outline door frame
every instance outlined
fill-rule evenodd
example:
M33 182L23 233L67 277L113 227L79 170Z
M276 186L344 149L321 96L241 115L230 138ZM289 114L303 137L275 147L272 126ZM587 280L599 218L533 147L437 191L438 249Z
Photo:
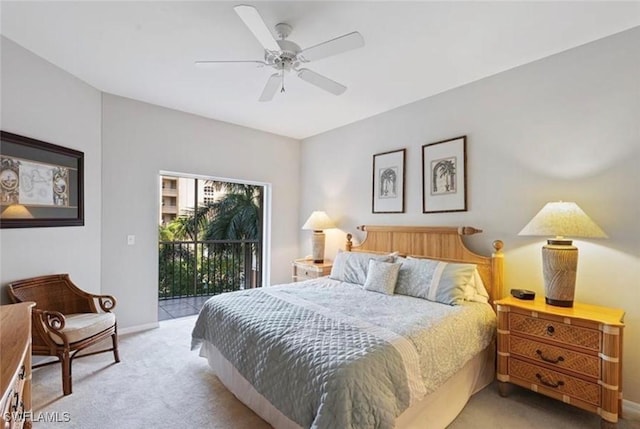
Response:
M162 176L169 176L180 177L189 179L208 180L223 182L244 184L263 187L263 192L262 251L261 283L263 287L270 285L271 252L267 250L271 248L272 190L272 184L267 182L261 182L242 179L228 178L217 176L212 176L163 170L158 171L159 197L155 199L157 203L156 212L156 222L157 220L157 214L161 209L161 196Z

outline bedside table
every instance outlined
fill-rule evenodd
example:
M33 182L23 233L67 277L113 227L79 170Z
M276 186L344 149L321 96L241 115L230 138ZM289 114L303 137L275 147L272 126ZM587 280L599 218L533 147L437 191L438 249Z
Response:
M294 282L302 281L310 279L313 279L329 275L331 271L332 265L331 261L325 259L324 263L314 263L313 260L303 259L297 259L292 262L292 278Z
M507 396L507 382L523 387L600 415L602 427L615 427L621 414L622 398L622 378L621 374L624 318L624 310L576 303L570 308L547 305L542 297L532 300L519 300L512 296L496 301L498 320L497 376L501 396Z

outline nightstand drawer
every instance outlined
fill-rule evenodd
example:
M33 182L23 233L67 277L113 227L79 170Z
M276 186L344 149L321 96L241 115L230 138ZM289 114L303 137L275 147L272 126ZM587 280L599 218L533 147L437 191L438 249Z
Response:
M581 353L522 338L513 335L509 337L509 350L511 354L528 358L536 361L543 362L561 369L566 369L581 374L598 379L600 378L600 360L598 356Z
M319 278L330 274L332 267L331 261L326 260L325 262L319 263L314 263L313 261L304 259L293 260L292 267L292 278L294 282Z
M306 268L295 267L294 270L294 276L298 278L307 278L305 279L317 278L321 275L318 271Z
M509 313L509 330L515 333L520 333L546 339L550 341L556 342L560 345L572 345L594 351L599 351L601 342L601 331L574 326L555 321L525 316L515 313Z
M578 378L526 363L517 359L511 359L509 367L509 375L539 386L547 388L560 393L589 403L598 406L600 405L600 400L601 390L599 384L587 382Z

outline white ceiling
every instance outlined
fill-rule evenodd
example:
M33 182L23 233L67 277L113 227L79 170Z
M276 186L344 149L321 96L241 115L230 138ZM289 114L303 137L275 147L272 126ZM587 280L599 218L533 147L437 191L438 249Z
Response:
M208 117L299 139L306 138L591 41L640 25L640 2L399 2L245 1L256 6L269 27L284 21L294 26L290 38L304 48L352 31L359 31L365 39L365 48L309 63L306 67L346 85L349 89L341 96L331 95L291 75L285 82L286 93L277 93L272 102L262 103L257 101L272 70L251 65L227 65L214 68L194 67L194 60L229 59L261 59L263 54L261 46L232 9L243 2L95 1L1 2L1 32L5 36L102 91Z

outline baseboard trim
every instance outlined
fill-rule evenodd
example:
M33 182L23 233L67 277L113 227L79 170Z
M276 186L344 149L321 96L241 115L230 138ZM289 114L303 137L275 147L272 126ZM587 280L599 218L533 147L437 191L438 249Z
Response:
M631 420L640 420L640 403L633 402L628 400L623 400L622 406L623 410L623 415L624 419Z
M157 322L153 322L151 323L150 323L123 328L118 328L118 334L121 335L139 332L157 328L159 327L159 323Z

